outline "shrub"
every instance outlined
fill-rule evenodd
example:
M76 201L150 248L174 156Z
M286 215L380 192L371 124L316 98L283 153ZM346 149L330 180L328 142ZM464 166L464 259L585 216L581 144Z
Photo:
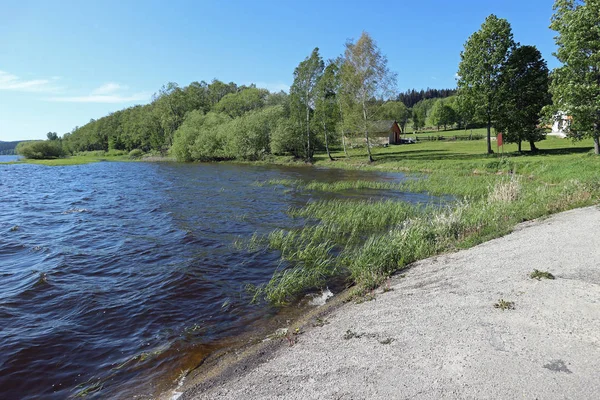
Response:
M129 152L129 157L132 159L134 159L142 157L144 153L141 149L134 149Z
M16 150L17 154L29 159L56 159L65 156L65 152L60 141L56 140L51 141L47 140L48 141L42 141L22 142L17 145Z

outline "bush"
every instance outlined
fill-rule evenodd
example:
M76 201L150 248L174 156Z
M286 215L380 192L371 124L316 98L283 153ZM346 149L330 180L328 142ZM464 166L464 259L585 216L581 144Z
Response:
M144 153L141 149L134 149L129 152L129 157L133 159L136 159L142 157Z
M63 150L61 141L55 140L51 141L47 140L48 141L42 141L22 142L17 145L16 150L17 154L29 159L56 159L65 156L66 152Z

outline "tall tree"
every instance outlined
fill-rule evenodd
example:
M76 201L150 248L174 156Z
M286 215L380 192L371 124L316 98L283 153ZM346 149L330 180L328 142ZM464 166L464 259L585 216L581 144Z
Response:
M345 46L344 61L341 69L342 83L347 100L358 106L348 108L359 111L361 119L360 129L365 135L369 163L374 161L371 153L369 137L369 124L377 114L377 109L380 103L372 101L376 99L382 100L389 98L395 85L396 75L390 72L387 65L387 58L381 52L375 42L368 33L363 31L362 35L356 42L348 41Z
M447 102L442 99L437 99L432 108L431 107L430 118L432 124L436 125L439 132L439 126L442 125L444 126L444 130L446 130L447 125L453 125L456 121L456 114L454 110Z
M183 122L186 111L186 97L182 89L175 82L171 82L163 86L158 93L154 95L154 111L160 122L164 134L163 138L164 142L160 147L165 146L160 150L165 150L172 145L174 133Z
M458 72L458 96L469 98L468 102L475 105L475 111L478 117L486 122L487 132L487 154L493 153L491 146L491 128L498 114L500 75L502 67L515 45L511 28L507 20L499 18L492 14L486 18L480 29L469 37L460 55L461 59Z
M340 119L340 115L337 101L336 84L336 75L338 71L337 65L333 62L329 62L318 82L315 90L316 94L315 105L315 122L316 130L321 132L323 136L328 158L333 161L330 151L329 145L333 134Z
M315 48L310 55L295 68L294 75L294 81L290 89L291 116L294 121L300 128L305 135L304 140L304 157L306 161L311 161L314 153L315 146L311 124L311 116L314 106L317 83L323 73L324 67L324 63L319 53L319 49Z
M549 72L546 64L536 46L522 46L514 50L502 69L500 90L502 99L499 109L497 127L503 131L506 142L517 143L519 152L521 151L521 144L523 140L529 142L531 151L536 151L535 142L545 139L545 134L539 124L542 108L552 102L548 89L549 83Z
M573 118L569 127L570 132L573 137L593 137L595 154L600 155L600 2L596 0L556 0L554 6L554 13L550 27L558 33L555 38L558 49L555 55L563 65L552 72L551 91L556 111L563 111Z

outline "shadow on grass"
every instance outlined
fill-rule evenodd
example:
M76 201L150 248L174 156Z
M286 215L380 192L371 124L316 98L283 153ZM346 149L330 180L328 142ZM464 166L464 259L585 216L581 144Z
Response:
M376 161L391 161L414 160L471 160L482 159L482 160L494 158L496 155L488 155L484 153L476 154L472 154L456 152L450 152L449 150L441 149L435 150L418 150L400 151L380 153L372 155Z
M528 152L522 154L524 155L533 155L531 156L538 155L557 155L580 154L589 152L594 148L590 146L591 147L568 147L562 148L544 149L540 149L536 152Z

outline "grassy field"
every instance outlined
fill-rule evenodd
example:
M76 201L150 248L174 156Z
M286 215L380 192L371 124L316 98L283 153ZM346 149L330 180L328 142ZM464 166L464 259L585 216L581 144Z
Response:
M592 141L574 142L551 137L539 144L540 152L517 154L515 145L506 145L503 155L485 155L485 140L427 142L373 149L375 163L366 163L366 149L353 149L347 158L341 151L334 154L336 161L329 161L326 155L318 154L314 163L318 166L384 171L401 171L419 178L397 183L370 182L366 181L324 183L297 181L275 181L261 183L289 186L297 190L338 191L361 188L426 192L435 195L452 195L456 200L444 206L417 206L390 200L372 201L331 200L312 203L303 208L290 210L291 215L308 221L302 229L278 230L264 237L253 237L248 248L255 250L268 249L281 251L281 266L268 284L252 288L256 300L264 299L276 304L285 304L307 291L325 287L332 280L346 279L348 285L353 285L357 295L365 294L382 283L392 274L414 261L445 252L468 247L508 233L517 223L569 209L598 203L600 196L600 158L592 155ZM286 158L277 158L273 162L286 162Z

